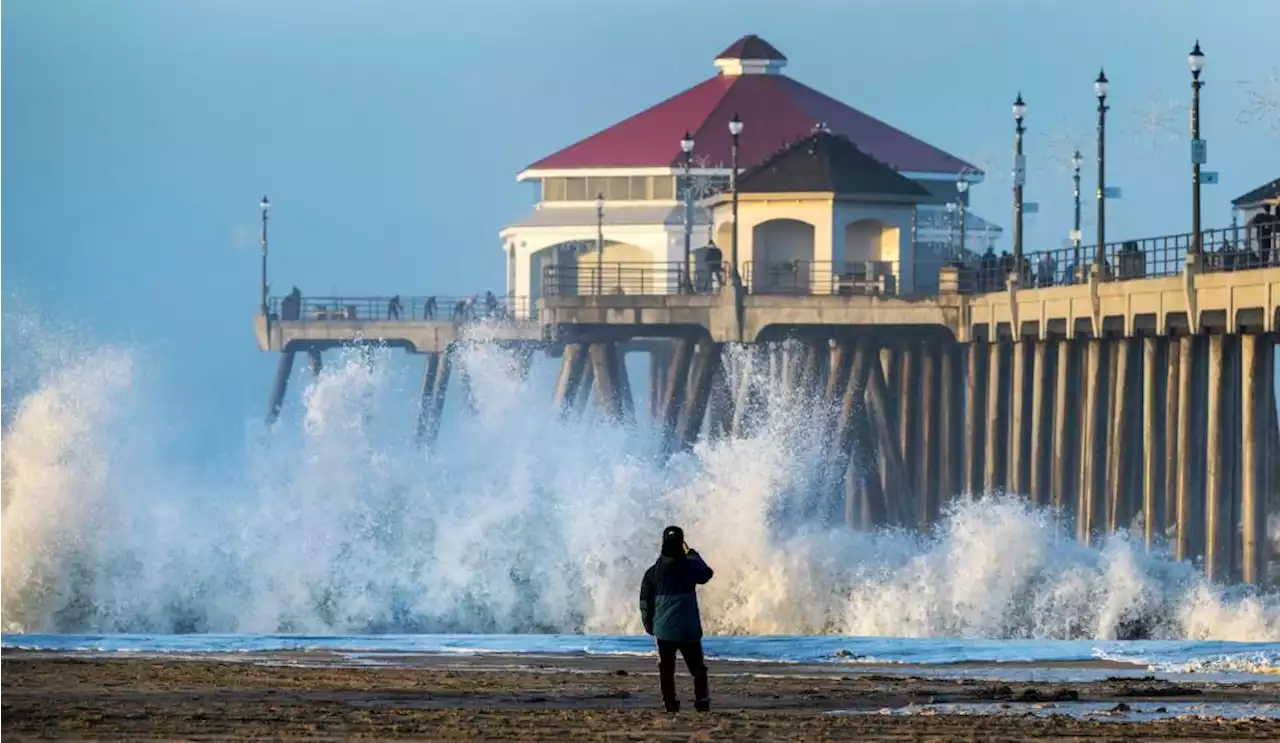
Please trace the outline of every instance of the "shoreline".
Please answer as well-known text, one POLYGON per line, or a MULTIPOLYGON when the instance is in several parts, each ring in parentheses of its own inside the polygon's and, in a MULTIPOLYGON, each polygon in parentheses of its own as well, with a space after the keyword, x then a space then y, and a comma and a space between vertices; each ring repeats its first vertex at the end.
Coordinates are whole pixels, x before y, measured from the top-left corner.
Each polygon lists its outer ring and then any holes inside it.
MULTIPOLYGON (((350 663, 347 654, 307 652, 192 654, 185 657, 102 657, 7 649, 0 653, 3 684, 3 733, 17 737, 208 737, 340 738, 362 736, 410 739, 597 739, 607 737, 806 740, 818 738, 863 740, 919 736, 1037 740, 1105 735, 1229 740, 1250 737, 1280 737, 1280 709, 1274 684, 1157 679, 1154 674, 1118 675, 1114 660, 1085 663, 1105 677, 1087 681, 998 681, 940 676, 937 667, 896 668, 891 674, 883 667, 710 661, 713 713, 661 713, 654 658, 639 656, 564 656, 505 653, 481 655, 418 655, 367 653, 377 664, 350 663)), ((687 706, 692 686, 681 666, 676 685, 687 706)), ((1033 664, 1044 673, 1081 663, 1059 662, 1033 664)))

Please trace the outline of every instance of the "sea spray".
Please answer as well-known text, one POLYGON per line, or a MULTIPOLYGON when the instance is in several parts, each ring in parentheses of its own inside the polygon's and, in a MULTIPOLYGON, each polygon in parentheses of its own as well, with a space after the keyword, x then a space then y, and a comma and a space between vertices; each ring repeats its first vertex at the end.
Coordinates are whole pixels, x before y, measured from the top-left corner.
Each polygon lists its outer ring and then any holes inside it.
POLYGON ((1121 533, 1088 548, 1071 540, 1046 513, 1010 497, 957 502, 929 535, 887 529, 861 534, 796 517, 817 496, 823 457, 811 404, 777 391, 750 438, 701 443, 660 464, 658 434, 651 425, 616 426, 595 417, 562 422, 550 410, 551 373, 545 367, 524 380, 511 353, 489 343, 462 346, 454 372, 466 371, 477 403, 476 415, 449 414, 434 452, 420 452, 411 439, 412 394, 387 370, 391 352, 335 354, 319 377, 294 380, 301 393, 271 431, 261 433, 212 478, 157 459, 144 443, 157 424, 132 354, 107 347, 50 365, 14 405, 4 432, 3 619, 7 631, 344 633, 395 632, 638 632, 637 579, 654 557, 661 527, 678 522, 717 571, 700 595, 707 632, 765 634, 847 633, 879 636, 1108 639, 1127 621, 1142 621, 1156 638, 1280 641, 1280 598, 1207 584, 1193 566, 1148 553, 1121 533))

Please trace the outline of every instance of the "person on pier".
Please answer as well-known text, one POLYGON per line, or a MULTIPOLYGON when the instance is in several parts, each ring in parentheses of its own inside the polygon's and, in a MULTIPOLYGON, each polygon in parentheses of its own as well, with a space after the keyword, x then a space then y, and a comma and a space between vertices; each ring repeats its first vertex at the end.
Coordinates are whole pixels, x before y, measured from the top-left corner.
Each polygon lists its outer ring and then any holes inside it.
POLYGON ((697 586, 708 583, 714 573, 697 552, 685 543, 682 528, 670 525, 663 532, 659 559, 645 573, 641 583, 639 604, 642 622, 646 633, 655 637, 659 656, 660 687, 666 712, 678 712, 680 707, 675 691, 675 661, 677 651, 682 656, 694 681, 695 709, 701 712, 709 711, 709 687, 701 640, 702 628, 696 593, 697 586))
POLYGON ((723 255, 721 249, 712 241, 707 247, 705 253, 705 258, 709 273, 708 282, 708 287, 710 291, 717 292, 724 286, 723 261, 723 255))
POLYGON ((401 318, 402 306, 400 295, 393 295, 388 302, 388 320, 397 320, 401 318))
POLYGON ((423 320, 434 320, 437 310, 437 298, 433 295, 427 298, 424 305, 423 316, 423 320))

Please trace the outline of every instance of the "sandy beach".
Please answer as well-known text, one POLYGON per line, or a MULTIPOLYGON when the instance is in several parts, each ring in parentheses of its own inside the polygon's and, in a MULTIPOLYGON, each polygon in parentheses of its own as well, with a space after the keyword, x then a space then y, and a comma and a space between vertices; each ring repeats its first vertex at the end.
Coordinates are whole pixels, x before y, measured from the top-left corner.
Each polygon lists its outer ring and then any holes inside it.
MULTIPOLYGON (((322 653, 233 654, 182 658, 77 656, 30 651, 3 651, 3 734, 6 739, 203 738, 490 740, 1020 740, 1088 740, 1133 738, 1171 740, 1277 739, 1280 720, 1261 717, 1269 707, 1274 717, 1277 686, 1118 678, 1082 683, 1006 683, 975 679, 931 679, 926 667, 887 674, 862 667, 841 668, 724 662, 711 662, 714 712, 667 715, 660 710, 654 659, 641 657, 608 657, 381 655, 355 657, 322 653), (1259 716, 1218 717, 1214 709, 1257 709, 1259 716), (973 705, 992 714, 958 714, 973 705), (1167 716, 1163 719, 1131 720, 1134 715, 1167 716)), ((688 677, 679 679, 682 698, 692 694, 688 677)))

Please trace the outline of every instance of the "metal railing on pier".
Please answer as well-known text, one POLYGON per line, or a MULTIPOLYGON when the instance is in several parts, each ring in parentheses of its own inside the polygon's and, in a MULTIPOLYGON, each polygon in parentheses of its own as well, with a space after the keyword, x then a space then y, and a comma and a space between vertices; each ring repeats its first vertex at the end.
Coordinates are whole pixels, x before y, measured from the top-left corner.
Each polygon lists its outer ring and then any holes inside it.
POLYGON ((317 297, 287 296, 270 298, 268 308, 273 319, 280 321, 313 322, 390 321, 429 321, 462 323, 483 320, 507 321, 514 322, 535 319, 536 307, 527 297, 493 296, 492 301, 484 295, 457 296, 403 296, 317 297))
POLYGON ((719 283, 708 271, 687 272, 680 262, 654 262, 650 263, 614 263, 547 266, 544 270, 542 288, 544 294, 549 296, 562 295, 606 296, 611 295, 655 295, 710 292, 715 290, 719 283))

